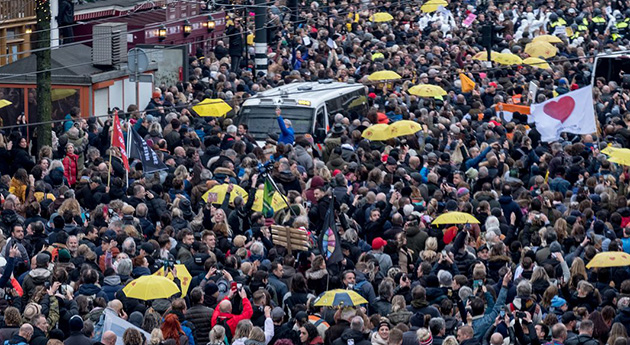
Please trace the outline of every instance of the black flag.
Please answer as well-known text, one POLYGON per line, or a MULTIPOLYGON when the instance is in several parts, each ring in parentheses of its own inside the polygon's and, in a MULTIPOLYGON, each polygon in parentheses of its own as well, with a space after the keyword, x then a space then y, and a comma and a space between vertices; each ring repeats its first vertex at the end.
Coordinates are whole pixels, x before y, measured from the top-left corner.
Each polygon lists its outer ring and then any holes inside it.
POLYGON ((138 134, 136 130, 132 128, 132 142, 129 149, 129 157, 140 160, 142 162, 143 168, 144 173, 150 173, 154 172, 169 169, 159 158, 152 148, 148 146, 145 140, 138 134))
POLYGON ((341 250, 340 239, 335 221, 334 196, 330 200, 330 204, 324 219, 324 226, 318 240, 320 251, 328 264, 333 264, 343 260, 343 255, 341 250))

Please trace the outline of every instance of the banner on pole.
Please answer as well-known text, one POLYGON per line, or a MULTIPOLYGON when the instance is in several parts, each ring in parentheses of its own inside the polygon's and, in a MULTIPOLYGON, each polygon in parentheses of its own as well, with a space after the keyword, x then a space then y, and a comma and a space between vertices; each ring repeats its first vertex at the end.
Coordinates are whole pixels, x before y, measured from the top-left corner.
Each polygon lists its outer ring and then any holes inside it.
POLYGON ((132 138, 129 151, 130 151, 130 157, 141 161, 143 166, 143 171, 146 173, 150 173, 167 169, 167 166, 160 160, 158 156, 155 152, 137 132, 136 130, 132 128, 132 138))

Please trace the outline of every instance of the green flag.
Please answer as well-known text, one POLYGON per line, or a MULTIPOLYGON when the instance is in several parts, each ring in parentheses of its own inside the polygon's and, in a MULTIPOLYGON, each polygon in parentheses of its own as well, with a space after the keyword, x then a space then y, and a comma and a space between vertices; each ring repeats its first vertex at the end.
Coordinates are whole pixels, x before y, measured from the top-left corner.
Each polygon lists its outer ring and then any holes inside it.
POLYGON ((273 186, 269 178, 266 178, 264 183, 263 200, 263 207, 262 212, 264 217, 269 218, 273 217, 274 211, 272 207, 272 203, 273 195, 275 191, 273 186))

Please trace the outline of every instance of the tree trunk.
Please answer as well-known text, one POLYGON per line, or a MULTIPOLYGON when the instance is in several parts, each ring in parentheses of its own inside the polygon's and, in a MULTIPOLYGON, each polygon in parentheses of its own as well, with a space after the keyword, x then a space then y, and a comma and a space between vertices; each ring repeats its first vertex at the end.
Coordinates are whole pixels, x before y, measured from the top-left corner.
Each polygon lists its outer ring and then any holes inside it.
POLYGON ((47 0, 34 0, 37 1, 36 11, 37 23, 36 27, 38 44, 37 45, 36 59, 37 77, 37 122, 45 122, 37 126, 36 131, 36 138, 38 151, 44 146, 52 146, 52 127, 50 122, 52 111, 51 88, 51 60, 50 37, 51 15, 50 2, 47 0))

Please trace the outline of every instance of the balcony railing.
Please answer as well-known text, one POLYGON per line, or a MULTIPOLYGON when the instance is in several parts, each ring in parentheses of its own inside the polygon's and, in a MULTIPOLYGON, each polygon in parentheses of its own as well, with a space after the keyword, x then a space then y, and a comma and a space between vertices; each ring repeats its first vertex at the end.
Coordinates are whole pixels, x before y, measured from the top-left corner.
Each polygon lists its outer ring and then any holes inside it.
POLYGON ((36 0, 0 0, 0 23, 7 21, 11 21, 23 19, 33 18, 36 16, 35 9, 36 0))

